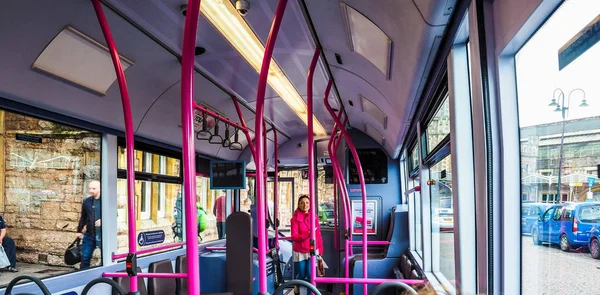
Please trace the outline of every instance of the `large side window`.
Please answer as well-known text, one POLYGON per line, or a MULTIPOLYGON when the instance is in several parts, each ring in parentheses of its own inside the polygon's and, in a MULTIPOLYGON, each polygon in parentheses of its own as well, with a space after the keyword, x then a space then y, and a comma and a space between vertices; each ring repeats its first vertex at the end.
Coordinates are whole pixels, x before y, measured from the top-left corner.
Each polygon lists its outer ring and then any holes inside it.
MULTIPOLYGON (((20 273, 40 277, 47 277, 70 272, 81 266, 66 266, 63 261, 64 251, 75 238, 78 229, 89 237, 89 242, 102 241, 102 228, 94 226, 95 220, 101 219, 101 199, 100 182, 101 148, 101 134, 0 109, 0 228, 4 236, 2 244, 12 264, 20 273), (90 223, 84 221, 82 227, 78 226, 82 211, 82 203, 86 200, 87 208, 86 213, 90 214, 90 223), (90 186, 99 192, 90 194, 90 186)), ((101 253, 97 249, 90 258, 90 267, 101 265, 101 253)), ((13 276, 6 274, 0 275, 0 285, 5 286, 13 276)))
MULTIPOLYGON (((600 44, 595 42, 599 23, 600 5, 598 1, 572 0, 564 1, 518 51, 515 58, 520 149, 521 195, 528 195, 527 202, 541 202, 562 204, 600 201, 600 186, 597 175, 591 174, 600 160, 600 102, 599 98, 600 88, 596 74, 600 65, 600 44)), ((546 262, 557 260, 559 254, 535 243, 523 233, 521 245, 522 294, 552 293, 557 287, 568 293, 587 285, 589 280, 599 278, 599 272, 595 267, 596 261, 589 254, 572 252, 561 253, 561 267, 555 272, 547 272, 546 262), (590 275, 580 277, 577 273, 585 273, 590 275), (576 269, 574 273, 566 270, 571 268, 576 269)), ((590 230, 573 222, 573 226, 569 225, 567 236, 571 248, 587 247, 590 239, 571 238, 571 234, 577 237, 590 230)), ((572 220, 573 211, 559 207, 552 216, 552 220, 572 220)), ((552 237, 549 242, 558 246, 562 239, 552 237)), ((550 236, 558 231, 550 226, 550 236)), ((547 212, 542 219, 550 219, 547 212)))
MULTIPOLYGON (((155 247, 183 240, 183 228, 180 223, 183 215, 182 188, 182 178, 180 174, 180 162, 178 158, 144 150, 135 150, 135 195, 137 203, 137 217, 136 223, 137 234, 143 238, 138 238, 138 246, 142 249, 155 247), (165 237, 157 240, 153 237, 165 237)), ((128 230, 127 207, 128 203, 126 173, 126 149, 122 146, 118 146, 118 169, 117 192, 118 203, 117 208, 117 254, 128 253, 128 230)))

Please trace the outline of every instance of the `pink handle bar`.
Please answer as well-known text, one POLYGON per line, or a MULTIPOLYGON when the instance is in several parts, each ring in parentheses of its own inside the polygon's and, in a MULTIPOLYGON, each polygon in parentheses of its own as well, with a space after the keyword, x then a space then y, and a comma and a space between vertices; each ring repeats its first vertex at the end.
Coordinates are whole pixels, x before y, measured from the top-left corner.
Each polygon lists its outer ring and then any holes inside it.
MULTIPOLYGON (((205 250, 210 251, 222 251, 226 250, 226 247, 206 247, 205 250)), ((253 247, 253 251, 256 253, 258 253, 258 249, 253 247)))
MULTIPOLYGON (((138 277, 147 278, 187 278, 189 274, 183 273, 138 273, 137 275, 138 277)), ((105 277, 128 277, 129 275, 125 272, 119 272, 117 273, 103 273, 102 276, 105 277)))
MULTIPOLYGON (((367 241, 367 244, 370 245, 390 245, 391 243, 387 241, 367 241)), ((362 241, 349 241, 349 244, 352 245, 362 245, 362 241)))
POLYGON ((354 284, 380 284, 388 282, 401 282, 409 285, 420 284, 424 283, 426 281, 422 280, 400 279, 389 279, 367 278, 338 278, 320 277, 315 278, 315 283, 334 283, 343 284, 347 283, 354 284))
MULTIPOLYGON (((174 248, 182 246, 187 244, 184 242, 177 242, 179 243, 175 243, 162 246, 158 247, 141 250, 137 251, 136 254, 138 255, 150 253, 159 251, 171 248, 174 248)), ((128 254, 127 253, 121 254, 114 254, 113 252, 112 256, 112 260, 123 259, 121 258, 126 258, 128 254)))

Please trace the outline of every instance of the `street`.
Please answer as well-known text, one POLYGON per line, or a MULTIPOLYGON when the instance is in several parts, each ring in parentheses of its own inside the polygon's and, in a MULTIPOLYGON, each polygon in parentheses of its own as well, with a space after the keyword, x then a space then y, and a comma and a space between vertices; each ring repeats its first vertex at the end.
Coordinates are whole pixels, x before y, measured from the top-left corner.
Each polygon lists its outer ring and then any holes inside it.
MULTIPOLYGON (((588 252, 582 251, 562 252, 558 246, 544 244, 540 246, 534 245, 530 236, 522 236, 522 294, 526 295, 533 294, 542 294, 546 295, 559 294, 576 294, 580 295, 587 294, 600 294, 600 289, 597 282, 600 281, 600 269, 596 268, 600 265, 600 260, 593 259, 588 252)), ((513 253, 504 253, 508 255, 513 253)))

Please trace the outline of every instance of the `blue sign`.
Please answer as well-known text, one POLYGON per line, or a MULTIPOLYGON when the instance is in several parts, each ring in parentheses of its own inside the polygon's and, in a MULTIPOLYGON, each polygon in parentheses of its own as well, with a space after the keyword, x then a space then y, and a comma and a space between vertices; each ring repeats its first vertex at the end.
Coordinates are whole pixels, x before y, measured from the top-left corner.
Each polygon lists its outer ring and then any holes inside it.
POLYGON ((558 56, 559 60, 559 70, 561 70, 575 60, 589 49, 595 45, 600 39, 600 15, 584 28, 575 36, 567 43, 562 47, 559 50, 558 56))
POLYGON ((146 246, 163 243, 165 239, 165 232, 162 230, 158 230, 154 231, 150 231, 144 232, 139 233, 137 239, 139 247, 140 246, 146 246))
POLYGON ((590 188, 594 185, 595 179, 594 177, 588 177, 588 187, 590 187, 590 188))

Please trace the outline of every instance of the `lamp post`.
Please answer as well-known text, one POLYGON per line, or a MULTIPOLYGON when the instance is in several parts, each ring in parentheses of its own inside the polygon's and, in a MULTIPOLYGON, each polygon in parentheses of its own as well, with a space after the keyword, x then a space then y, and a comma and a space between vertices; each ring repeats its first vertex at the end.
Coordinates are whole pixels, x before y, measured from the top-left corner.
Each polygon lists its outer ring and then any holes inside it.
POLYGON ((587 107, 588 105, 585 96, 585 92, 581 88, 577 88, 570 91, 567 97, 567 100, 565 104, 565 93, 560 89, 558 88, 554 90, 552 101, 548 106, 556 107, 555 112, 561 112, 562 116, 562 133, 561 137, 559 157, 558 178, 558 185, 557 190, 558 194, 559 202, 562 202, 561 185, 562 172, 563 150, 565 127, 565 121, 569 111, 571 95, 576 91, 582 92, 583 98, 580 107, 587 107), (562 102, 557 104, 557 97, 562 102))

